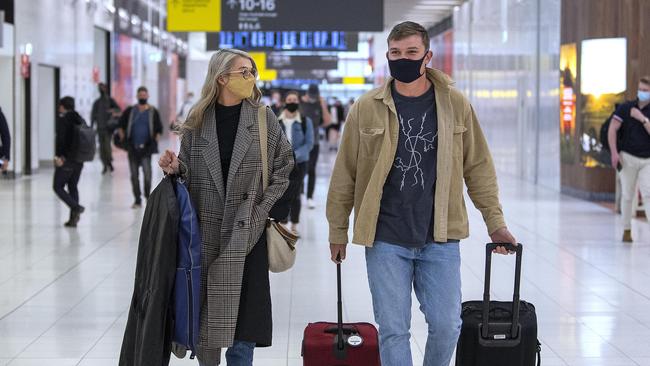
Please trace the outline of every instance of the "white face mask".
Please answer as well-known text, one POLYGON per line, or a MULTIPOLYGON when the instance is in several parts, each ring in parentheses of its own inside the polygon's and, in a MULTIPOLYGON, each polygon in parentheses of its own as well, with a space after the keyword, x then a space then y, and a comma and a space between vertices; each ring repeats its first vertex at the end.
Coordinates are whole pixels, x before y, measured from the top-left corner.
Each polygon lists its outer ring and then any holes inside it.
POLYGON ((638 93, 638 97, 639 101, 644 103, 650 101, 650 91, 640 91, 639 89, 638 93))

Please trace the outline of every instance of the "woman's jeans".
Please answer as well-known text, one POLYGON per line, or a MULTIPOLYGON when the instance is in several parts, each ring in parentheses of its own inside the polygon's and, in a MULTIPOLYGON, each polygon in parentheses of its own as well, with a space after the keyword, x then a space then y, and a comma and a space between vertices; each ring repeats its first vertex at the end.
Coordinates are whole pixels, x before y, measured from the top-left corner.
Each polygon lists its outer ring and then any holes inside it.
POLYGON ((410 341, 412 287, 420 304, 420 309, 425 316, 428 327, 428 335, 424 358, 424 366, 448 366, 460 333, 461 323, 461 291, 459 242, 432 243, 419 248, 408 248, 383 242, 375 242, 373 248, 366 248, 366 258, 368 277, 372 297, 375 319, 379 327, 380 354, 382 366, 412 366, 410 341))
MULTIPOLYGON (((255 343, 250 342, 238 341, 234 341, 233 347, 228 348, 226 354, 226 358, 227 366, 253 366, 253 357, 254 353, 255 343)), ((199 366, 215 366, 217 365, 209 365, 202 363, 199 359, 199 366)))

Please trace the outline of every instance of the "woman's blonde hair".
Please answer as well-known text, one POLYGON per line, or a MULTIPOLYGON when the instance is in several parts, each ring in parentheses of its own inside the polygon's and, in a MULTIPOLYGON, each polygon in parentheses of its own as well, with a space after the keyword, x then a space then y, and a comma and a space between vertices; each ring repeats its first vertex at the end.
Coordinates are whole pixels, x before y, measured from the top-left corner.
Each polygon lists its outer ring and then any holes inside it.
MULTIPOLYGON (((222 90, 222 87, 217 80, 222 76, 227 77, 227 73, 231 72, 236 60, 241 57, 249 59, 251 61, 255 75, 257 75, 257 67, 255 62, 251 56, 246 52, 235 49, 221 49, 212 56, 209 63, 208 72, 202 89, 200 98, 190 111, 186 121, 181 128, 181 132, 188 130, 198 130, 202 127, 206 111, 210 106, 215 104, 222 90)), ((256 84, 253 89, 253 93, 251 97, 246 100, 255 106, 259 106, 262 94, 256 84)))

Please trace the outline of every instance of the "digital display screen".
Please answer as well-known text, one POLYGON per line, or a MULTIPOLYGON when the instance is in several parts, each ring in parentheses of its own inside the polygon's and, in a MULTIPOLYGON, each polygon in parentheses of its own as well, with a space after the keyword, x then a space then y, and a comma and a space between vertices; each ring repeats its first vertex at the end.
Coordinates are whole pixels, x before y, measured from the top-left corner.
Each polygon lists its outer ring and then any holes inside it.
POLYGON ((320 31, 316 32, 308 31, 299 31, 265 32, 260 31, 256 32, 229 32, 207 33, 207 50, 209 51, 224 48, 234 48, 244 50, 297 50, 320 51, 357 51, 359 39, 358 33, 343 32, 335 31, 330 32, 326 31, 320 31))

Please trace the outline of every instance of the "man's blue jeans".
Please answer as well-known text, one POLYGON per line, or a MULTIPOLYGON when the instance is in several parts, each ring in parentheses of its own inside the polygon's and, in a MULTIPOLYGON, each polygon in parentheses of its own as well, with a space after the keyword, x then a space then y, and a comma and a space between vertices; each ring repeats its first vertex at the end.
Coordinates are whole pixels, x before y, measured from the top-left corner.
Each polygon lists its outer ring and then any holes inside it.
MULTIPOLYGON (((239 341, 235 340, 233 346, 227 349, 226 354, 226 358, 227 366, 253 366, 253 357, 254 353, 255 343, 249 342, 239 341)), ((207 365, 199 361, 199 366, 217 366, 215 365, 207 365)))
POLYGON ((424 366, 448 366, 460 333, 461 323, 461 301, 460 256, 459 243, 455 242, 440 244, 434 242, 421 248, 413 249, 376 241, 372 248, 366 248, 366 260, 369 283, 372 296, 375 319, 379 327, 380 354, 382 366, 412 366, 412 358, 410 344, 411 303, 413 288, 420 304, 420 309, 425 316, 428 327, 428 335, 424 359, 424 366))

